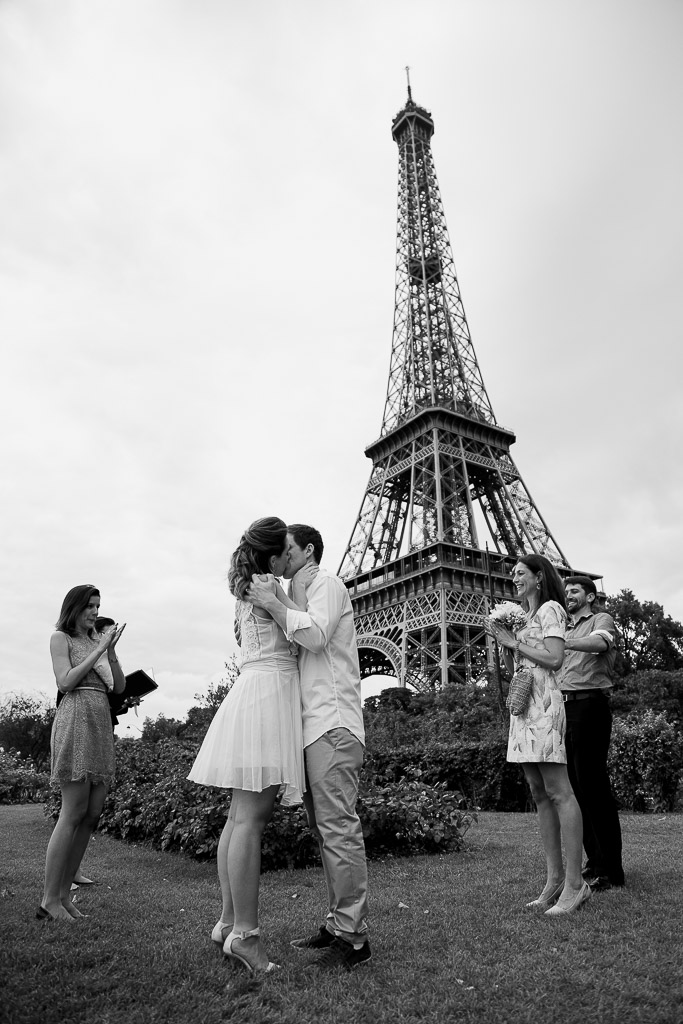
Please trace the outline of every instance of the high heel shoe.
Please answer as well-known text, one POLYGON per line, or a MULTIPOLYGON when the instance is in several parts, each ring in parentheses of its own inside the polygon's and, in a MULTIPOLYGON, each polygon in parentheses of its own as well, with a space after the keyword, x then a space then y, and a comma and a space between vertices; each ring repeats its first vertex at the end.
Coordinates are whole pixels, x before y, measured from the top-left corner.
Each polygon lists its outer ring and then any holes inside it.
POLYGON ((279 965, 269 961, 266 967, 260 967, 251 962, 242 952, 237 952, 232 949, 234 941, 238 939, 242 941, 254 936, 260 936, 260 927, 251 930, 242 932, 236 931, 231 931, 225 941, 223 948, 224 955, 229 958, 235 960, 244 966, 250 974, 262 973, 267 973, 279 969, 279 965))
POLYGON ((211 934, 211 940, 222 948, 225 942, 227 933, 231 932, 233 927, 233 923, 229 923, 219 920, 214 927, 211 934))
POLYGON ((72 923, 75 919, 66 912, 63 914, 54 915, 40 904, 36 911, 35 918, 44 922, 50 921, 67 920, 72 923))
POLYGON ((544 897, 540 897, 526 904, 527 908, 543 910, 545 911, 555 904, 564 887, 565 881, 563 878, 554 889, 544 897))
POLYGON ((580 890, 572 900, 565 904, 559 902, 545 912, 545 916, 557 916, 569 914, 579 909, 584 902, 592 896, 592 891, 589 885, 584 882, 580 890))

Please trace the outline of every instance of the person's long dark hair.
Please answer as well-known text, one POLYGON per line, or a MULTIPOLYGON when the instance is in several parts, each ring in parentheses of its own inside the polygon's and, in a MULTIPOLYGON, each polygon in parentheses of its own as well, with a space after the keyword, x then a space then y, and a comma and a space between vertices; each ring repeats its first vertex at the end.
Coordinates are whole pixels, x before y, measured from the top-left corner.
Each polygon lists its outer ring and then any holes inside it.
POLYGON ((240 539, 239 546, 232 555, 228 575, 229 589, 234 596, 241 599, 252 580, 252 575, 256 573, 269 573, 269 561, 272 556, 282 556, 286 544, 287 526, 283 520, 275 517, 267 517, 254 521, 240 539))
POLYGON ((566 612, 565 588, 557 571, 550 561, 544 556, 533 553, 520 556, 517 561, 524 564, 535 574, 540 574, 540 586, 539 590, 540 602, 539 606, 550 600, 557 601, 566 612))
POLYGON ((62 631, 72 637, 76 635, 76 623, 78 618, 87 607, 92 596, 101 596, 99 591, 94 585, 80 585, 71 589, 66 595, 63 601, 59 617, 55 627, 58 631, 62 631))

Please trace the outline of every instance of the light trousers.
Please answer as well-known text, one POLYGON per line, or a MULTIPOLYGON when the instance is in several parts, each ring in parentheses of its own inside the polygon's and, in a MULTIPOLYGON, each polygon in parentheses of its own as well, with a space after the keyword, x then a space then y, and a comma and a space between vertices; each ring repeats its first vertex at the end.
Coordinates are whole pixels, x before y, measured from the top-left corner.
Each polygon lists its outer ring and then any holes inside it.
POLYGON ((319 844, 329 901, 327 929, 342 939, 357 946, 367 940, 367 868, 362 828, 356 810, 359 775, 363 759, 363 746, 347 729, 338 728, 328 732, 305 748, 307 790, 303 797, 309 825, 319 844))

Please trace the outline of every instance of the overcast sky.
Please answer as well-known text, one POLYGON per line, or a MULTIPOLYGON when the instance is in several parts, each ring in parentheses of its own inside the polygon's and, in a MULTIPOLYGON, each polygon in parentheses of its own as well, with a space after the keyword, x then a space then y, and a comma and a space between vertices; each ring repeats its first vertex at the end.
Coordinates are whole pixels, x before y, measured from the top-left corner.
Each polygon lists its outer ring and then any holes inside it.
POLYGON ((388 375, 393 311, 398 152, 390 132, 392 117, 406 102, 405 65, 410 65, 414 99, 435 117, 433 152, 470 332, 496 418, 518 436, 512 455, 547 524, 573 566, 602 574, 608 594, 627 587, 682 620, 681 365, 683 5, 675 0, 381 0, 0 0, 0 329, 2 333, 1 451, 3 568, 1 649, 3 690, 55 692, 47 644, 64 595, 76 583, 93 583, 102 590, 102 612, 129 623, 119 650, 125 668, 153 671, 160 689, 140 714, 184 716, 235 649, 225 571, 243 528, 263 514, 316 524, 326 540, 326 565, 338 569, 371 471, 363 449, 379 435, 388 375))

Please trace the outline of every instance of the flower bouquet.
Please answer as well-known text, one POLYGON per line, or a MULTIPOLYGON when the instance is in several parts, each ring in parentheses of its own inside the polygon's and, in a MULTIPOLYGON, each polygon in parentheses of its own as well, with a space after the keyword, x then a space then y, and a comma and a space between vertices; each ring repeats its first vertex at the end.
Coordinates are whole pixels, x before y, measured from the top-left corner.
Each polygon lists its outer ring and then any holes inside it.
MULTIPOLYGON (((513 716, 524 715, 529 705, 533 691, 534 677, 531 668, 518 666, 511 681, 506 701, 506 705, 513 716)), ((507 629, 514 635, 527 624, 527 617, 521 606, 513 602, 505 601, 495 606, 489 615, 489 619, 507 629)))
POLYGON ((525 626, 527 622, 526 615, 521 606, 511 601, 505 601, 496 605, 489 614, 488 618, 492 621, 508 629, 514 634, 525 626))

